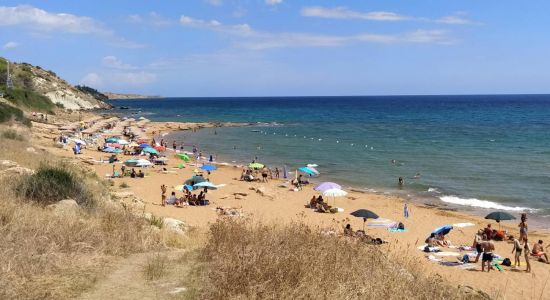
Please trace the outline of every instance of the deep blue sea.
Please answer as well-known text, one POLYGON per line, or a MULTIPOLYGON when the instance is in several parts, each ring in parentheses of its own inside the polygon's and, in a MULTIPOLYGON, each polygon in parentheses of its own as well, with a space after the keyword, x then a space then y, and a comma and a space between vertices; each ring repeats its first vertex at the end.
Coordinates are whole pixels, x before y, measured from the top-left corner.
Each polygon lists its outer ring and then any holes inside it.
POLYGON ((258 122, 258 126, 250 127, 207 129, 196 132, 182 132, 166 136, 170 145, 173 139, 186 144, 188 151, 196 143, 205 155, 213 154, 220 160, 228 162, 248 162, 255 158, 271 167, 293 169, 311 163, 319 164, 320 181, 335 181, 351 187, 373 190, 383 193, 395 193, 422 201, 438 202, 482 213, 488 210, 529 211, 550 222, 550 200, 550 95, 481 95, 477 96, 376 96, 354 97, 272 97, 250 98, 174 98, 143 100, 119 100, 111 102, 118 107, 129 106, 128 110, 115 110, 115 112, 160 121, 209 121, 258 122), (405 184, 401 190, 397 183, 400 176, 404 178, 405 184))

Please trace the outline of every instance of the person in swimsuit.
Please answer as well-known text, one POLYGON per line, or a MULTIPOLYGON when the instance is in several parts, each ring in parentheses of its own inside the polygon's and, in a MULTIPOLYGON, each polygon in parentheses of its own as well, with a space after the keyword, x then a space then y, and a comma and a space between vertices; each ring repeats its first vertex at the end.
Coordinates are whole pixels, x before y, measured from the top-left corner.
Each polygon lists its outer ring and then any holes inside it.
POLYGON ((161 187, 161 205, 164 206, 165 206, 166 202, 166 195, 167 189, 166 185, 162 184, 161 187))
POLYGON ((520 229, 520 236, 519 240, 522 241, 526 241, 528 237, 527 231, 528 233, 527 219, 527 215, 526 213, 522 213, 521 216, 521 221, 519 225, 518 226, 520 229))
POLYGON ((493 252, 495 249, 495 247, 492 241, 483 241, 481 246, 482 246, 483 251, 482 258, 482 273, 484 270, 485 264, 487 264, 487 273, 488 271, 489 273, 492 268, 492 263, 494 256, 493 257, 493 252))
POLYGON ((474 263, 476 263, 479 261, 479 257, 480 257, 483 251, 482 250, 481 243, 483 240, 483 231, 481 228, 476 234, 474 239, 473 246, 476 250, 477 254, 474 263))
POLYGON ((537 244, 535 244, 533 248, 532 255, 538 257, 540 261, 544 262, 545 263, 549 263, 549 260, 547 255, 544 251, 543 242, 542 240, 539 240, 537 244))
POLYGON ((519 240, 518 239, 514 239, 514 246, 512 252, 513 253, 515 252, 515 258, 514 264, 515 268, 518 268, 520 265, 520 257, 522 253, 522 248, 519 240))
POLYGON ((524 256, 526 263, 526 272, 530 273, 531 271, 531 267, 530 263, 529 258, 531 250, 530 247, 528 243, 528 239, 526 238, 525 237, 524 244, 524 256))

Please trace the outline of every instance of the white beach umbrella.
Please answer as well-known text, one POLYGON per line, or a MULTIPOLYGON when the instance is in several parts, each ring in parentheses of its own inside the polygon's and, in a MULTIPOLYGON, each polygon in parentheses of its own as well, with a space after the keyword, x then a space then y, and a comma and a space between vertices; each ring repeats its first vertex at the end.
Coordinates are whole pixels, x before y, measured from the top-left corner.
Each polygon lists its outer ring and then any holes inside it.
POLYGON ((78 144, 86 145, 86 142, 82 141, 84 140, 77 139, 73 139, 74 142, 78 144))
POLYGON ((137 161, 136 166, 141 167, 145 167, 150 166, 153 164, 149 161, 144 159, 140 159, 138 160, 137 161))
MULTIPOLYGON (((322 192, 322 195, 326 197, 334 197, 332 198, 341 197, 345 197, 348 193, 345 191, 340 189, 334 188, 330 189, 329 189, 322 192)), ((334 200, 335 202, 335 199, 334 200)))
POLYGON ((118 144, 123 145, 128 145, 129 143, 129 142, 123 139, 119 139, 118 142, 118 144))

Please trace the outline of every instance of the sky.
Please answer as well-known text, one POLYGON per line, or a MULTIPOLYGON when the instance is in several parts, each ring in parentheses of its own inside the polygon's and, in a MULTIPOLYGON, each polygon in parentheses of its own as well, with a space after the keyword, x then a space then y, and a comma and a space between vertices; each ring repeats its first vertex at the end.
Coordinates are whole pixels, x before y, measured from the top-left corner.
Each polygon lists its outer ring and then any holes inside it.
POLYGON ((550 1, 474 0, 379 0, 345 1, 271 0, 188 0, 142 1, 138 0, 96 1, 80 0, 18 1, 0 0, 0 55, 16 62, 26 62, 50 69, 73 84, 84 84, 103 91, 169 96, 290 96, 444 94, 497 94, 550 93, 550 1))

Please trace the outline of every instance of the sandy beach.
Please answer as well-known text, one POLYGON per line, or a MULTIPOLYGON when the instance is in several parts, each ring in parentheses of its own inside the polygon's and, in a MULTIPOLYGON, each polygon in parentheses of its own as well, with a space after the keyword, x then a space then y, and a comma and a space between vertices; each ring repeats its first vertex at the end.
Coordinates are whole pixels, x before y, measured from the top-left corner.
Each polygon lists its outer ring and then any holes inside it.
MULTIPOLYGON (((437 207, 423 207, 409 202, 410 214, 408 220, 403 217, 404 199, 384 195, 352 192, 345 197, 327 199, 330 205, 342 208, 343 212, 332 214, 319 213, 305 207, 313 195, 320 195, 309 184, 300 191, 291 190, 283 179, 271 179, 266 183, 238 181, 242 167, 213 162, 219 167, 208 176, 211 182, 226 185, 216 190, 208 191, 207 198, 211 204, 207 206, 189 206, 181 208, 170 206, 161 206, 161 185, 166 184, 169 192, 192 176, 195 169, 201 166, 202 162, 185 163, 184 169, 176 167, 182 163, 170 149, 164 153, 169 160, 164 173, 160 165, 144 169, 145 178, 113 178, 113 190, 131 192, 143 202, 145 212, 158 216, 179 219, 201 231, 207 230, 209 224, 218 218, 217 207, 234 208, 241 212, 242 216, 265 222, 285 223, 298 220, 326 231, 332 231, 342 235, 343 227, 349 223, 355 230, 363 228, 363 220, 349 215, 353 211, 364 208, 374 211, 382 218, 404 223, 407 231, 400 233, 389 232, 385 227, 367 226, 366 233, 383 239, 389 243, 379 246, 417 260, 427 272, 436 273, 453 284, 470 286, 484 291, 492 297, 505 295, 504 299, 520 298, 550 299, 550 292, 545 288, 550 277, 550 265, 531 259, 532 274, 525 273, 525 262, 518 271, 506 266, 503 271, 481 272, 481 261, 472 269, 465 269, 461 266, 446 266, 428 259, 428 254, 418 249, 432 230, 445 224, 471 223, 475 225, 453 229, 447 237, 455 246, 471 246, 476 231, 490 223, 495 227, 499 226, 494 222, 460 212, 442 210, 437 207), (127 184, 127 188, 119 187, 123 182, 127 184)), ((36 122, 33 133, 39 144, 51 153, 72 158, 71 144, 63 148, 55 147, 52 140, 60 133, 55 127, 36 122)), ((106 160, 111 154, 96 151, 97 145, 89 145, 78 158, 89 165, 100 177, 105 178, 113 172, 113 164, 97 161, 106 160)), ((146 124, 142 137, 150 139, 153 132, 189 129, 212 126, 236 126, 240 124, 224 124, 172 123, 152 122, 146 124)), ((511 241, 495 241, 496 254, 513 259, 511 241)), ((529 238, 532 243, 542 239, 546 246, 550 241, 550 232, 530 229, 529 238)), ((518 219, 500 224, 512 235, 519 236, 518 219)), ((434 255, 446 261, 455 261, 467 253, 454 249, 442 249, 447 252, 460 252, 449 256, 434 255)), ((131 157, 118 154, 119 163, 114 163, 116 170, 120 170, 121 162, 131 157)), ((111 134, 107 130, 102 136, 107 137, 111 134)), ((182 196, 182 192, 176 192, 177 196, 182 196)), ((369 220, 367 224, 377 223, 369 220)))

